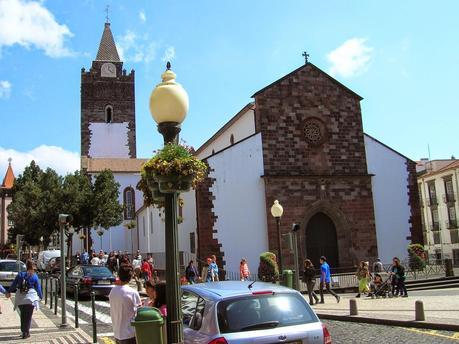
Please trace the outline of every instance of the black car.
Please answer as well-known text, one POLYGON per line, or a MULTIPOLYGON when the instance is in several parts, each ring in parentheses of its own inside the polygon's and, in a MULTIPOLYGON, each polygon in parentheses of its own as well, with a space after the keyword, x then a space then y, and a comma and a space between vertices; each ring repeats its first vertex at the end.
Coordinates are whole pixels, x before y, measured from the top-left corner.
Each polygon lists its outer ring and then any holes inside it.
POLYGON ((66 285, 68 291, 75 294, 75 285, 78 284, 78 295, 89 295, 91 291, 95 291, 96 295, 100 295, 107 296, 110 292, 116 282, 116 278, 110 270, 106 266, 84 265, 78 265, 67 272, 66 285))

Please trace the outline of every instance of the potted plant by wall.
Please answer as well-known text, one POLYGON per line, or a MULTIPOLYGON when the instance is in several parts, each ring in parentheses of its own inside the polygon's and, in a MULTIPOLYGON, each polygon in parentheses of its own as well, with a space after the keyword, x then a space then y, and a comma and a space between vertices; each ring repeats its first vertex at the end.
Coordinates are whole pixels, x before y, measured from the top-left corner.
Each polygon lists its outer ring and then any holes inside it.
POLYGON ((154 182, 158 182, 158 188, 161 193, 165 193, 184 192, 189 191, 191 187, 195 187, 205 176, 207 171, 207 165, 203 162, 195 157, 193 155, 188 147, 178 144, 170 143, 165 145, 162 149, 157 151, 154 157, 143 165, 142 172, 149 187, 153 188, 154 182))
POLYGON ((279 280, 279 270, 275 253, 269 252, 265 252, 260 255, 260 260, 258 270, 258 276, 259 280, 266 282, 270 282, 274 283, 279 280))

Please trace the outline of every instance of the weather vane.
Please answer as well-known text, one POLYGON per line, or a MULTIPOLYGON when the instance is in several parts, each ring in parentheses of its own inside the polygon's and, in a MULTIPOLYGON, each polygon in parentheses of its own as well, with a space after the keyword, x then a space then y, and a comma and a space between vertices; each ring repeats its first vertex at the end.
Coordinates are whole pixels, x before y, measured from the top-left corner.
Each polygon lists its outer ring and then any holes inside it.
POLYGON ((11 165, 12 159, 10 156, 8 159, 9 164, 11 165))
POLYGON ((106 16, 106 23, 109 23, 109 7, 111 6, 107 5, 106 6, 106 10, 105 8, 106 16))
POLYGON ((302 53, 302 55, 305 59, 305 64, 307 64, 309 62, 308 59, 310 55, 305 51, 302 53))

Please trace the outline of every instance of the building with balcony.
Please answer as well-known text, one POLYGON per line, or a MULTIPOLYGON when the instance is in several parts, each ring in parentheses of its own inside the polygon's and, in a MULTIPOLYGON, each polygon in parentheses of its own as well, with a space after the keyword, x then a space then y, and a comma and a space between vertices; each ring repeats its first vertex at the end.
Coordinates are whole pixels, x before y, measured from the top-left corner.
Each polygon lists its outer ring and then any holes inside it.
POLYGON ((459 265, 459 232, 457 217, 459 210, 459 205, 457 200, 457 196, 459 191, 459 160, 455 159, 450 160, 424 161, 420 164, 418 162, 418 185, 421 208, 423 227, 424 242, 429 252, 430 259, 438 260, 447 259, 453 259, 454 265, 459 265))

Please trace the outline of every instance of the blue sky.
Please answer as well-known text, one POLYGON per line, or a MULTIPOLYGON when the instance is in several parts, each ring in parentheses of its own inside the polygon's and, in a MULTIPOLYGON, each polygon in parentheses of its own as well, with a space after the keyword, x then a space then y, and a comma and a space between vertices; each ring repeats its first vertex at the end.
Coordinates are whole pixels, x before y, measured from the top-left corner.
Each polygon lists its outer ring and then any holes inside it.
POLYGON ((105 5, 109 4, 112 31, 123 57, 125 69, 136 69, 137 148, 139 157, 148 157, 162 140, 148 111, 148 95, 158 82, 167 58, 171 59, 173 69, 190 96, 190 110, 182 130, 182 138, 197 148, 252 98, 254 92, 303 64, 302 50, 308 51, 311 62, 332 75, 364 98, 361 104, 365 131, 412 159, 426 157, 429 144, 432 158, 448 158, 452 155, 459 156, 458 133, 459 28, 457 17, 459 2, 451 0, 434 3, 426 1, 238 1, 132 1, 0 0, 0 175, 11 155, 18 170, 32 158, 63 173, 78 167, 80 144, 80 71, 82 67, 89 68, 96 55, 105 19, 105 5))

